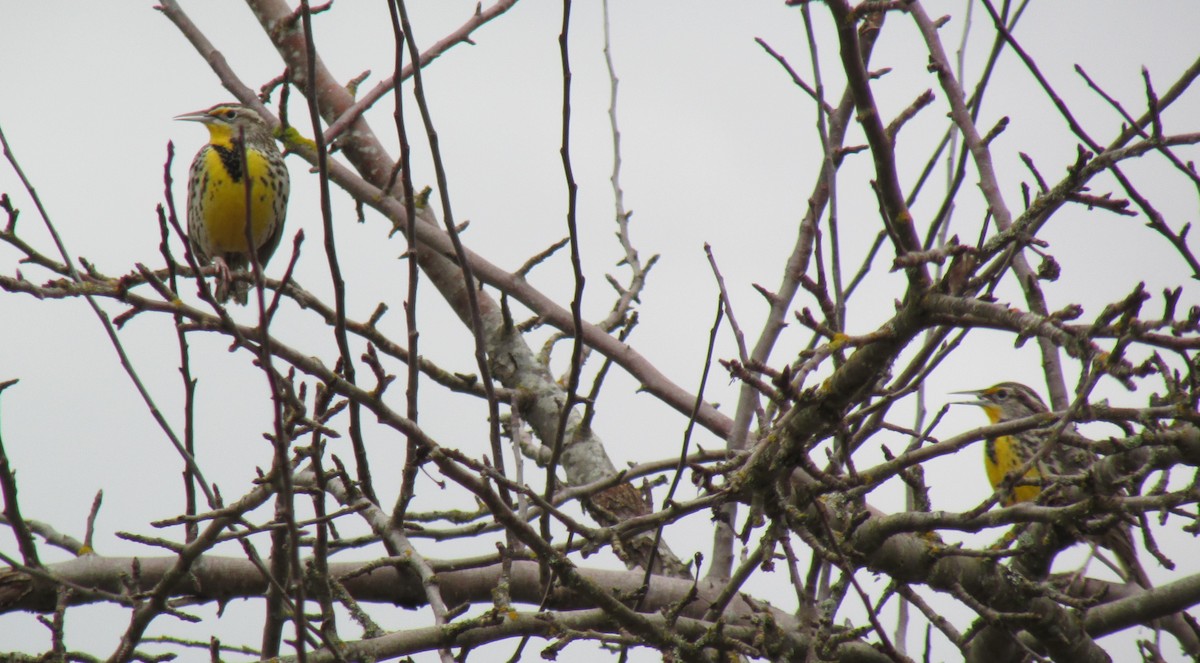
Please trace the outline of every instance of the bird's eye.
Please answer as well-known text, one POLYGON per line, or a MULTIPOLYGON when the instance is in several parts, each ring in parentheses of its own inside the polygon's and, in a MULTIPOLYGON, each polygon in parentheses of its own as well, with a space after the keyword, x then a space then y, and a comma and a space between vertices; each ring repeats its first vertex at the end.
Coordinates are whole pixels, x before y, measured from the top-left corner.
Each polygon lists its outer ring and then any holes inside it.
POLYGON ((1001 401, 1005 400, 1010 396, 1008 388, 1000 388, 993 392, 993 395, 996 400, 1001 401))
POLYGON ((236 110, 230 109, 226 109, 221 112, 221 115, 227 119, 231 120, 236 118, 238 114, 236 110))

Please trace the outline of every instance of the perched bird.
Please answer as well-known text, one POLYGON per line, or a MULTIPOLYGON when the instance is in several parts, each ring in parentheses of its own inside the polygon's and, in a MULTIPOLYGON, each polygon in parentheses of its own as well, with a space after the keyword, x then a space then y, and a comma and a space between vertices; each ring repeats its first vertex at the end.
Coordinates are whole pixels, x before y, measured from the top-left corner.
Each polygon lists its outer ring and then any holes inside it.
POLYGON ((267 124, 253 109, 234 103, 223 103, 205 110, 178 116, 174 119, 200 122, 209 130, 210 140, 196 155, 190 169, 188 187, 188 237, 192 252, 201 266, 214 262, 218 272, 217 299, 223 303, 231 297, 244 305, 248 299, 248 284, 244 281, 232 283, 232 271, 245 271, 250 264, 250 250, 254 251, 260 265, 265 266, 277 247, 282 236, 290 185, 288 170, 267 124), (250 188, 250 247, 246 240, 246 185, 250 188), (239 143, 243 138, 245 147, 245 174, 239 143))
MULTIPOLYGON (((1011 488, 1003 498, 1004 506, 1036 501, 1056 476, 1081 474, 1097 460, 1095 453, 1052 440, 1051 446, 1011 488)), ((1013 434, 987 439, 985 445, 985 469, 993 489, 997 489, 1009 475, 1019 471, 1042 447, 1048 435, 1047 429, 1032 429, 1013 434)), ((1004 382, 985 389, 957 393, 975 396, 976 400, 963 402, 982 408, 993 425, 1050 411, 1035 390, 1019 383, 1004 382)), ((1119 521, 1091 540, 1113 552, 1127 580, 1146 588, 1150 587, 1149 579, 1138 560, 1130 526, 1126 521, 1119 521)), ((1057 502, 1053 496, 1047 495, 1049 504, 1057 502)))

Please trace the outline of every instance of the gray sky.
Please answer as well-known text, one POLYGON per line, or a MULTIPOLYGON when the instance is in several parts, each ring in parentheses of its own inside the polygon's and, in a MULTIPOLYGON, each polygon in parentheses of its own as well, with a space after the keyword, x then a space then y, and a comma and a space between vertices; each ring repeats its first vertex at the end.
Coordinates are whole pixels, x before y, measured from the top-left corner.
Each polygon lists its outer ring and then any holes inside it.
MULTIPOLYGON (((643 258, 662 253, 645 294, 632 344, 677 383, 691 390, 697 383, 717 293, 702 245, 712 244, 741 325, 753 342, 767 308, 751 284, 776 287, 821 160, 813 104, 753 40, 765 39, 812 82, 800 11, 773 2, 613 2, 611 27, 620 94, 625 203, 633 212, 633 238, 643 258)), ((201 128, 171 118, 231 98, 195 51, 151 3, 0 2, 0 125, 71 252, 111 275, 162 264, 155 208, 163 199, 162 170, 168 141, 175 141, 174 198, 182 210, 187 164, 206 138, 201 128)), ((180 462, 124 375, 98 323, 82 301, 46 302, 0 293, 0 379, 21 378, 2 398, 4 442, 19 475, 26 514, 80 537, 94 491, 106 491, 95 544, 100 554, 148 554, 146 549, 115 538, 116 529, 154 535, 147 522, 180 512, 180 462)), ((446 162, 456 221, 471 220, 464 243, 509 270, 565 235, 565 195, 559 158, 559 3, 526 0, 426 69, 426 83, 446 162)), ((1149 3, 1034 2, 1016 34, 1095 139, 1106 144, 1121 122, 1072 70, 1077 63, 1136 115, 1144 108, 1140 67, 1147 67, 1160 93, 1194 60, 1200 5, 1185 1, 1149 3)), ((1064 280, 1045 286, 1051 310, 1079 301, 1090 317, 1144 279, 1149 293, 1184 284, 1183 307, 1200 303, 1181 263, 1135 219, 1076 208, 1061 213, 1043 235, 1064 270, 1064 280)), ((611 154, 599 3, 577 3, 573 21, 574 116, 572 155, 580 188, 579 220, 588 282, 584 314, 595 321, 607 313, 613 299, 603 274, 624 276, 612 221, 611 154)), ((199 462, 227 498, 243 493, 272 452, 260 433, 269 427, 265 378, 223 340, 191 335, 201 408, 199 462)), ((986 130, 1004 115, 1013 121, 992 148, 1010 208, 1021 209, 1020 184, 1030 179, 1017 154, 1027 152, 1050 182, 1060 178, 1078 143, 1011 52, 1002 58, 979 124, 986 130)), ((894 115, 928 87, 939 97, 899 137, 906 188, 942 134, 946 105, 910 19, 891 16, 872 62, 893 70, 874 85, 884 113, 894 115)), ((402 336, 403 239, 386 240, 385 221, 368 210, 366 224, 355 224, 353 202, 335 190, 333 206, 353 317, 366 318, 379 300, 392 306, 383 326, 402 336)), ((686 419, 646 396, 626 374, 614 369, 595 425, 617 463, 674 456, 686 419)), ((385 3, 343 2, 316 20, 319 52, 343 81, 369 69, 368 89, 391 71, 392 44, 385 3)), ((978 332, 927 382, 932 409, 948 400, 947 392, 1012 379, 1042 386, 1034 344, 1014 349, 1008 336, 978 332)), ((256 86, 281 73, 281 61, 243 4, 226 0, 183 5, 247 84, 256 86)), ((173 425, 182 426, 177 353, 169 319, 140 315, 120 332, 134 364, 173 425)), ((295 157, 286 238, 268 272, 281 275, 295 230, 308 235, 296 278, 318 295, 332 292, 322 249, 317 178, 295 157)), ((421 422, 440 443, 478 455, 486 449, 485 404, 426 388, 421 422)), ((845 270, 852 275, 879 227, 875 203, 860 185, 871 165, 865 153, 849 158, 842 176, 857 185, 839 199, 845 270)), ((447 369, 475 373, 466 331, 426 287, 421 298, 422 352, 447 369)), ((927 467, 935 508, 965 508, 989 495, 978 448, 927 467)), ((1158 159, 1127 169, 1176 229, 1196 217, 1196 192, 1158 159)), ((847 321, 850 333, 867 333, 890 314, 903 276, 886 272, 893 253, 886 246, 847 321)), ((78 646, 98 654, 111 649, 127 618, 106 608, 82 608, 69 613, 78 646)), ((463 22, 474 2, 439 1, 412 6, 417 41, 427 45, 463 22)), ((283 340, 334 362, 326 328, 290 307, 273 330, 283 340)), ((35 209, 5 163, 0 184, 22 211, 19 228, 36 247, 53 252, 35 209)), ((0 617, 5 648, 45 649, 47 633, 30 615, 0 617)), ((834 100, 842 90, 828 11, 814 4, 825 84, 834 100)), ((972 167, 953 223, 964 242, 973 242, 984 212, 972 167)), ((566 305, 572 285, 564 253, 535 271, 531 282, 566 305)), ((257 622, 258 604, 236 603, 217 626, 223 637, 258 646, 258 633, 239 630, 239 621, 257 622)), ((369 438, 375 468, 401 467, 404 441, 380 432, 369 438)), ((978 6, 966 61, 972 82, 990 44, 986 15, 978 6)), ((781 572, 758 575, 745 589, 794 608, 781 572)), ((948 50, 958 46, 965 3, 930 1, 927 12, 953 14, 942 32, 948 50)), ((1194 91, 1165 117, 1168 132, 1192 131, 1199 109, 1194 91)), ((671 542, 681 556, 710 551, 707 516, 692 519, 695 535, 671 542)), ((732 412, 738 387, 715 369, 707 395, 732 412)), ((793 324, 773 355, 780 366, 808 342, 808 335, 793 324)), ((982 424, 978 412, 953 410, 936 433, 948 434, 982 424)), ((395 145, 387 99, 367 115, 386 144, 395 145)), ((0 271, 46 280, 0 245, 0 271)), ((1129 406, 1145 402, 1109 380, 1095 394, 1129 406)), ((418 510, 461 499, 426 482, 418 510)), ((418 145, 413 177, 418 187, 435 182, 423 145, 418 145)), ((873 493, 872 505, 891 512, 902 502, 899 486, 873 493)), ((913 209, 918 219, 929 218, 939 197, 927 194, 913 209)), ((159 631, 208 634, 161 617, 159 631)), ((398 473, 379 482, 385 503, 398 491, 398 473)), ((298 94, 292 100, 293 123, 308 126, 298 94)), ((717 356, 737 356, 727 327, 717 356)), ((1135 651, 1127 638, 1111 645, 1119 658, 1135 651)), ((1021 305, 1015 282, 997 294, 1021 305)), ((724 444, 704 432, 695 441, 710 449, 724 444)), ((0 551, 16 550, 7 531, 0 529, 0 551)), ((453 548, 427 546, 429 556, 450 556, 453 548)), ((1200 563, 1175 555, 1184 572, 1200 563)), ((396 610, 394 627, 412 616, 396 610)), ((584 563, 617 563, 604 555, 584 563)), ((865 142, 856 130, 847 144, 865 142)))

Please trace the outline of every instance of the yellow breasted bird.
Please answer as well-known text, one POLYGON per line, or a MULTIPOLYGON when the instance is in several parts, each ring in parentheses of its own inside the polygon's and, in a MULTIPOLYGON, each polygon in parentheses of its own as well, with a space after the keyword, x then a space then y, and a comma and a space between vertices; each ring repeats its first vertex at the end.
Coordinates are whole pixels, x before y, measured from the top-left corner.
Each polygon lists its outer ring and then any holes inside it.
MULTIPOLYGON (((1003 498, 1004 505, 1009 506, 1021 502, 1034 502, 1057 476, 1071 475, 1083 473, 1099 458, 1092 452, 1051 440, 1051 447, 1025 473, 1003 498)), ((985 443, 985 469, 993 489, 998 488, 1007 476, 1018 471, 1038 452, 1046 441, 1048 433, 1047 429, 1033 429, 1014 434, 988 438, 985 443)), ((985 389, 958 393, 975 396, 977 400, 964 402, 982 408, 993 425, 1050 411, 1036 391, 1020 383, 1004 382, 985 389)), ((1138 560, 1130 526, 1126 521, 1118 521, 1101 534, 1091 538, 1095 543, 1112 551, 1127 580, 1146 588, 1150 587, 1148 576, 1138 560)))
POLYGON ((223 303, 231 297, 244 305, 248 299, 248 284, 244 281, 232 282, 232 271, 245 271, 250 264, 250 250, 254 251, 261 266, 265 266, 276 249, 282 236, 290 187, 288 170, 268 125, 253 109, 234 103, 223 103, 205 110, 178 116, 174 119, 200 122, 208 129, 211 141, 196 154, 190 169, 188 188, 188 241, 200 266, 214 263, 218 272, 217 299, 223 303), (250 207, 251 247, 246 243, 246 182, 250 187, 250 207), (244 173, 238 138, 244 136, 246 173, 244 173))

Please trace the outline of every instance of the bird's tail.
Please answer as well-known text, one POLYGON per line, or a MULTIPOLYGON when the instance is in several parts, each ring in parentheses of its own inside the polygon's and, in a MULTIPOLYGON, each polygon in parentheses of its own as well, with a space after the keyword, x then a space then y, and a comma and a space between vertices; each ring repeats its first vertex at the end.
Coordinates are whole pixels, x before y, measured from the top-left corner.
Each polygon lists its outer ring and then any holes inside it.
POLYGON ((1099 543, 1112 552, 1126 582, 1132 582, 1145 589, 1150 589, 1152 585, 1144 568, 1139 561, 1130 526, 1124 523, 1110 528, 1104 535, 1099 543))
POLYGON ((229 297, 233 299, 236 303, 243 306, 248 303, 249 283, 244 280, 238 280, 231 283, 229 297))
POLYGON ((218 279, 215 295, 219 303, 224 304, 231 299, 239 305, 246 305, 248 302, 249 284, 245 279, 237 279, 229 281, 222 279, 218 279))

